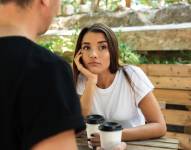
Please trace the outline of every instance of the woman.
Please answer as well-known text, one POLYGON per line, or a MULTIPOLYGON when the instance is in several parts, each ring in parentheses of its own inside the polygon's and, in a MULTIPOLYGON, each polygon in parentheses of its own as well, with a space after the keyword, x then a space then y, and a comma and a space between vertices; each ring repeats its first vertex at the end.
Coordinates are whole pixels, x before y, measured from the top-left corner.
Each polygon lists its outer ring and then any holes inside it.
MULTIPOLYGON (((114 121, 119 123, 123 126, 122 139, 123 141, 132 140, 139 140, 160 137, 166 134, 166 124, 157 101, 152 92, 154 88, 151 82, 140 68, 130 65, 120 66, 118 59, 118 43, 115 34, 110 28, 103 24, 95 24, 89 27, 85 27, 80 33, 76 46, 73 66, 74 72, 74 78, 76 82, 77 91, 80 96, 81 107, 83 115, 86 116, 90 114, 101 114, 108 121, 114 121)), ((99 145, 99 134, 93 134, 91 141, 93 145, 99 145)))

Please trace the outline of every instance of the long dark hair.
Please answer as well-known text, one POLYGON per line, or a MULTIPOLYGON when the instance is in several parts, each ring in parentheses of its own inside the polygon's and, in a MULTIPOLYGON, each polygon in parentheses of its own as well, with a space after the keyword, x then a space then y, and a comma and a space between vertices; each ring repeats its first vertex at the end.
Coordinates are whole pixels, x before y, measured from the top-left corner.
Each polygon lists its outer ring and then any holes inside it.
MULTIPOLYGON (((119 63, 119 53, 118 42, 117 38, 115 34, 107 25, 101 23, 97 23, 90 26, 86 27, 83 28, 80 33, 78 38, 75 50, 74 57, 81 48, 83 37, 84 37, 86 33, 91 32, 99 33, 103 33, 108 44, 108 47, 110 55, 110 62, 109 71, 112 73, 116 73, 119 68, 122 67, 124 73, 126 78, 130 84, 131 86, 131 81, 128 74, 127 73, 124 69, 119 63)), ((74 80, 76 84, 77 82, 78 76, 80 72, 78 70, 76 65, 74 61, 73 60, 73 64, 74 80)))

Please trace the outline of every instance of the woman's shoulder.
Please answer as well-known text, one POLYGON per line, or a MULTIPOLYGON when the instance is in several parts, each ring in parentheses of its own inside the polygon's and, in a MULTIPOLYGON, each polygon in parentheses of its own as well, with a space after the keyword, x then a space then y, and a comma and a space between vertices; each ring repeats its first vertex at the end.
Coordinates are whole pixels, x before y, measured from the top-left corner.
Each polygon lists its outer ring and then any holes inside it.
POLYGON ((123 67, 124 69, 129 75, 134 74, 140 74, 141 72, 141 75, 143 71, 142 70, 140 67, 133 65, 124 65, 123 67))
POLYGON ((142 82, 146 83, 144 84, 152 88, 154 87, 148 77, 142 69, 138 66, 131 65, 127 65, 125 66, 124 67, 125 71, 127 72, 130 78, 133 82, 139 86, 140 86, 140 83, 142 82))

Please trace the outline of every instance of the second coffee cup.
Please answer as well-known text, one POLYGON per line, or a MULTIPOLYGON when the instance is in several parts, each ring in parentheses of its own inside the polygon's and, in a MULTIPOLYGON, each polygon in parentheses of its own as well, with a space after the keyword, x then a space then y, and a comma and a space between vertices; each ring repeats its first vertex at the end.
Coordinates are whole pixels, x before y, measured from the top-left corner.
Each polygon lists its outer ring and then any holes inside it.
MULTIPOLYGON (((94 114, 92 115, 87 116, 86 121, 86 128, 87 136, 88 140, 90 138, 92 138, 91 134, 96 133, 100 132, 99 131, 98 127, 100 127, 98 126, 104 122, 104 120, 103 116, 96 114, 94 114)), ((90 148, 92 148, 92 145, 91 147, 90 142, 88 142, 89 149, 90 148)))
POLYGON ((121 143, 122 130, 122 126, 119 124, 115 122, 105 122, 99 126, 100 134, 101 148, 103 148, 105 150, 111 150, 116 146, 121 143))

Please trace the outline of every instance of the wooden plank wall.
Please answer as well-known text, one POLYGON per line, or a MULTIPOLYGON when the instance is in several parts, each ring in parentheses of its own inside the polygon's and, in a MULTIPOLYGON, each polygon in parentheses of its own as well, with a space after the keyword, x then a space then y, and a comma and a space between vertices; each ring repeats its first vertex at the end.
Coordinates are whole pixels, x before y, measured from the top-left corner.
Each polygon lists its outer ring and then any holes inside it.
POLYGON ((150 64, 146 65, 139 65, 148 76, 156 88, 154 92, 155 96, 157 97, 159 101, 164 101, 171 104, 186 105, 191 106, 191 64, 179 65, 153 64, 150 64))
POLYGON ((159 64, 150 64, 146 65, 139 65, 148 76, 154 85, 155 87, 154 93, 161 106, 162 111, 167 124, 167 125, 171 126, 172 125, 179 128, 183 129, 182 133, 178 133, 181 132, 179 131, 168 132, 166 136, 178 138, 181 142, 182 146, 185 149, 191 149, 191 64, 180 64, 176 65, 172 64, 173 65, 159 64))

